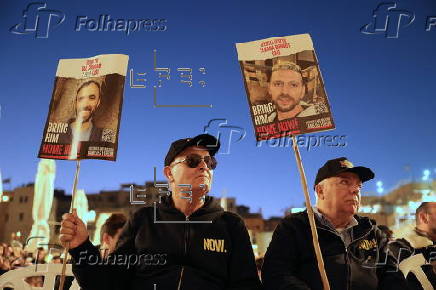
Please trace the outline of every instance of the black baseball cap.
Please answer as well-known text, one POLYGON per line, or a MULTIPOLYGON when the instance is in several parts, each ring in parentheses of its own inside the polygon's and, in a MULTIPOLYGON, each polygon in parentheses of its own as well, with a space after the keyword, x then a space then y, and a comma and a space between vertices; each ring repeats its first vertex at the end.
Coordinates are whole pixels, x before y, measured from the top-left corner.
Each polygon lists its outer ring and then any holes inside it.
POLYGON ((218 139, 211 135, 207 134, 201 134, 197 136, 192 138, 186 138, 177 140, 172 143, 166 156, 164 162, 165 166, 169 166, 177 156, 184 150, 188 147, 193 146, 204 146, 211 156, 214 156, 217 151, 218 151, 220 147, 220 143, 218 139))
POLYGON ((335 176, 343 172, 352 172, 358 175, 362 183, 374 178, 374 174, 372 170, 366 167, 359 166, 355 167, 346 157, 342 157, 334 159, 328 161, 319 169, 315 180, 314 187, 320 182, 325 179, 335 176))

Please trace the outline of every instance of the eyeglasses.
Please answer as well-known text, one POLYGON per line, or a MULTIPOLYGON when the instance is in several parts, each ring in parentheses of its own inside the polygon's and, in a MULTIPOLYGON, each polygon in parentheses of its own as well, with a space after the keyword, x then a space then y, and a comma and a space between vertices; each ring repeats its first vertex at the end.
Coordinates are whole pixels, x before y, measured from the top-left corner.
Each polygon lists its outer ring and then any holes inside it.
POLYGON ((212 156, 207 156, 201 157, 200 155, 196 154, 191 154, 187 156, 186 157, 186 158, 180 161, 173 163, 173 165, 175 165, 184 162, 191 168, 195 168, 199 165, 202 160, 206 163, 209 169, 215 169, 217 165, 217 163, 216 159, 212 156))

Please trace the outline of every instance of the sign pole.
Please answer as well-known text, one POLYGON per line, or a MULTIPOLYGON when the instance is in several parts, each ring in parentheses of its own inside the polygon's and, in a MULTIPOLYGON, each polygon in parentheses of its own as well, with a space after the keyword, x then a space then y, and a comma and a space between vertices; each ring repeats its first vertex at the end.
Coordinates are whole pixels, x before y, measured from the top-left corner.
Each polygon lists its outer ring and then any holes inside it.
POLYGON ((318 267, 320 274, 324 290, 330 290, 330 286, 328 280, 328 278, 325 271, 323 258, 321 252, 320 246, 318 240, 318 235, 315 222, 314 213, 311 205, 309 193, 307 184, 307 180, 305 174, 301 157, 297 143, 297 141, 294 135, 292 135, 292 142, 296 160, 300 175, 300 179, 302 186, 305 198, 305 202, 312 235, 312 240, 315 251, 318 267))
MULTIPOLYGON (((78 181, 80 170, 80 160, 76 160, 76 168, 73 185, 72 194, 72 198, 70 208, 70 213, 72 213, 76 215, 76 211, 74 207, 74 199, 76 194, 78 181)), ((68 256, 69 246, 69 242, 67 246, 64 250, 64 257, 61 275, 60 282, 59 290, 63 290, 64 288, 66 265, 68 256)))

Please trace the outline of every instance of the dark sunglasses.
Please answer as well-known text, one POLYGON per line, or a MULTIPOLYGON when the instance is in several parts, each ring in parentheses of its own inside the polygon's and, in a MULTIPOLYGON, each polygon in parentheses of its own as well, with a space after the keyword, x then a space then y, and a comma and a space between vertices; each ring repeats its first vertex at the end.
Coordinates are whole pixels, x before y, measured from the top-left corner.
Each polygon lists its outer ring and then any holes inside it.
POLYGON ((187 156, 186 157, 186 158, 180 161, 173 163, 173 165, 175 165, 184 162, 191 168, 195 168, 199 165, 202 160, 206 163, 209 169, 215 169, 217 165, 217 163, 216 159, 212 156, 207 156, 201 157, 200 155, 196 154, 191 154, 187 156))

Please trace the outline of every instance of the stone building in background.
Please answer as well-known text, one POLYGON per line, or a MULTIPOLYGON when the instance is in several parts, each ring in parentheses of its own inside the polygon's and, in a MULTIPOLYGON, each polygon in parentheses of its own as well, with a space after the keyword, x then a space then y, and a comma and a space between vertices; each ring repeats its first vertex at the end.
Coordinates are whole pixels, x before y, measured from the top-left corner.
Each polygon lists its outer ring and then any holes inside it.
MULTIPOLYGON (((384 196, 362 196, 360 214, 376 220, 378 224, 386 225, 394 231, 394 235, 401 235, 401 232, 414 225, 416 208, 424 201, 436 201, 434 190, 436 183, 431 181, 404 184, 384 196)), ((141 207, 158 203, 161 196, 167 194, 166 182, 162 181, 148 182, 142 185, 132 184, 122 184, 118 190, 103 190, 94 194, 87 194, 90 211, 94 211, 96 217, 87 224, 91 239, 95 244, 99 244, 99 234, 98 227, 113 213, 123 213, 128 216, 141 207)), ((34 190, 34 184, 30 183, 8 191, 4 191, 0 206, 0 242, 25 244, 33 224, 32 213, 34 190)), ((238 213, 243 219, 248 230, 256 256, 263 256, 270 241, 274 230, 282 217, 273 217, 269 219, 264 219, 261 212, 255 213, 250 212, 250 207, 236 204, 236 199, 231 197, 218 198, 222 207, 231 212, 238 213)), ((55 189, 52 209, 50 214, 49 223, 51 236, 49 242, 53 244, 59 244, 58 239, 61 218, 63 214, 69 211, 71 202, 71 196, 66 194, 64 190, 55 189)), ((290 208, 289 212, 304 210, 304 208, 290 208)), ((41 238, 41 243, 47 241, 41 238)))

